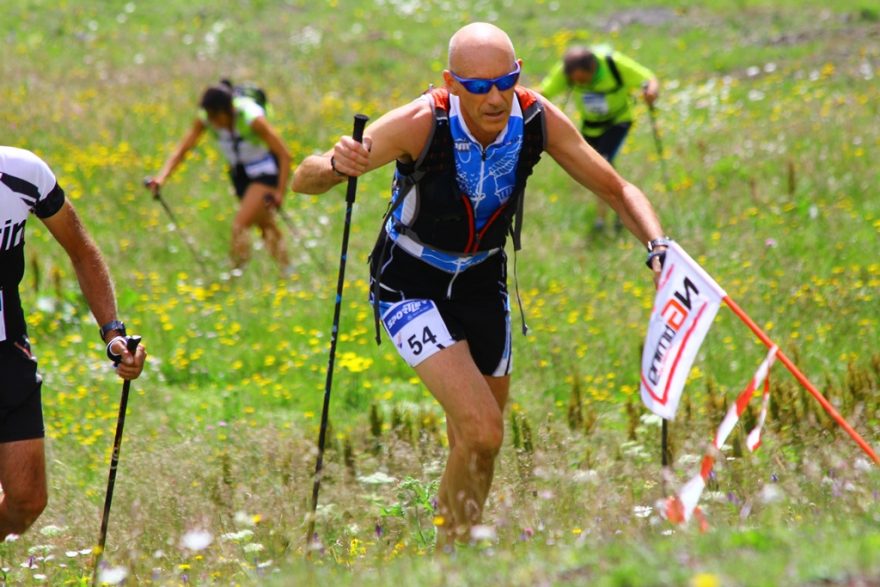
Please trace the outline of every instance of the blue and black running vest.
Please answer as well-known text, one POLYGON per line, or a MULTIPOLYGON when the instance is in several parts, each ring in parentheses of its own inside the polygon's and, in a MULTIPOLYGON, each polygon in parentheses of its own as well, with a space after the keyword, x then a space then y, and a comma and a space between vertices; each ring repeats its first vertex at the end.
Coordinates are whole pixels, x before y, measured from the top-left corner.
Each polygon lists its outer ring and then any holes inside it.
MULTIPOLYGON (((387 234, 389 239, 411 255, 440 270, 456 275, 500 252, 509 233, 516 251, 520 249, 524 191, 527 180, 545 148, 546 134, 543 108, 537 94, 518 87, 507 126, 493 143, 484 149, 468 130, 458 107, 458 98, 444 88, 431 90, 422 98, 430 102, 434 115, 434 124, 425 148, 414 163, 397 162, 389 208, 384 220, 380 240, 387 234)), ((378 299, 381 269, 388 243, 381 248, 373 283, 373 292, 378 336, 378 299)))

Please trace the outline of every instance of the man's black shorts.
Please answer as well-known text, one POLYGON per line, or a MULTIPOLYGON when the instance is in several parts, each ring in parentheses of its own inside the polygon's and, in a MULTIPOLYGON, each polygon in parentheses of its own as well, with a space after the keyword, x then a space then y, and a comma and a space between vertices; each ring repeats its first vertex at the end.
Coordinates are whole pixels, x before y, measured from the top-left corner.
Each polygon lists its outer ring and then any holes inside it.
POLYGON ((42 382, 37 370, 37 362, 30 352, 30 347, 26 338, 18 342, 6 341, 0 342, 0 443, 43 438, 45 434, 43 423, 40 391, 42 382))
POLYGON ((456 276, 435 268, 405 252, 395 244, 388 242, 382 238, 372 257, 371 276, 374 276, 381 246, 387 245, 381 276, 380 301, 394 303, 409 300, 426 299, 434 302, 453 340, 467 340, 473 360, 481 373, 488 376, 502 376, 510 374, 512 366, 510 315, 506 278, 506 258, 502 250, 481 263, 462 272, 456 276))

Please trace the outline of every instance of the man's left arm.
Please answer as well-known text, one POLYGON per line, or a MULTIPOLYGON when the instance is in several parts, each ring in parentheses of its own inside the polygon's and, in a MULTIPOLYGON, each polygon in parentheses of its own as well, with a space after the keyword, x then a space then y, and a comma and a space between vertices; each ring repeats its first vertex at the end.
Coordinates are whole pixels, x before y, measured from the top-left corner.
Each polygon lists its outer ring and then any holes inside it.
MULTIPOLYGON (((589 146, 568 118, 555 106, 544 99, 546 122, 547 144, 546 149, 548 153, 572 178, 607 202, 620 217, 625 226, 645 245, 663 236, 662 228, 655 212, 649 201, 639 188, 623 179, 605 159, 589 146)), ((659 273, 659 262, 654 267, 655 273, 659 273)))
MULTIPOLYGON (((51 216, 41 219, 54 237, 66 251, 72 263, 82 291, 93 314, 99 325, 104 325, 117 320, 117 309, 115 295, 108 269, 98 248, 86 231, 70 202, 65 201, 59 210, 51 216)), ((116 344, 113 351, 123 357, 117 369, 119 376, 125 379, 133 379, 138 377, 142 369, 145 356, 144 346, 139 346, 134 357, 124 348, 125 344, 116 344)), ((121 333, 113 330, 105 334, 105 344, 121 333)))

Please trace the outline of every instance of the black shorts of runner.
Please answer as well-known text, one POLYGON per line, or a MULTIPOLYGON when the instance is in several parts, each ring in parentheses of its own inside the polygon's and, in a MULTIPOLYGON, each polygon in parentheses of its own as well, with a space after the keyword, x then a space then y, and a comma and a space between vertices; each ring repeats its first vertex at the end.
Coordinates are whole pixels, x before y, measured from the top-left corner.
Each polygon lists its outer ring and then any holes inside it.
POLYGON ((30 347, 25 337, 18 342, 6 341, 0 342, 0 443, 43 438, 45 434, 43 422, 41 400, 41 379, 37 371, 37 362, 30 352, 30 347))
POLYGON ((458 341, 467 340, 473 360, 481 373, 488 376, 504 376, 511 372, 512 364, 510 316, 506 278, 506 258, 503 251, 455 276, 449 273, 435 268, 407 253, 383 236, 372 254, 371 283, 376 273, 375 266, 380 257, 381 247, 387 245, 381 277, 380 301, 394 303, 409 299, 429 299, 435 303, 452 338, 458 341))
MULTIPOLYGON (((277 174, 267 175, 260 175, 253 178, 249 177, 245 171, 244 165, 239 164, 229 168, 229 174, 238 198, 242 199, 248 188, 252 183, 256 183, 268 186, 273 188, 277 188, 279 178, 277 174)), ((277 166, 278 160, 273 154, 277 166)))
POLYGON ((588 144, 592 147, 607 161, 612 164, 632 125, 631 121, 613 125, 599 136, 593 136, 583 135, 588 144))

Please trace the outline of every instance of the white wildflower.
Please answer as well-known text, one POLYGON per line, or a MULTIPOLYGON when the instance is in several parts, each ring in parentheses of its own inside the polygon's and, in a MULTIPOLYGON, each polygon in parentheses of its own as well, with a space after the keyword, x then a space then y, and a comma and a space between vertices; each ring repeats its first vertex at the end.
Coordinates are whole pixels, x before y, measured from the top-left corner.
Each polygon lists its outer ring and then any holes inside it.
POLYGON ((639 518, 648 518, 652 513, 654 509, 650 506, 644 506, 638 505, 633 507, 633 511, 634 515, 639 518))
POLYGON ((361 483, 373 485, 390 484, 396 482, 396 478, 392 477, 381 471, 379 471, 367 476, 360 476, 356 478, 361 483))
POLYGON ((222 541, 242 542, 250 540, 254 535, 253 531, 248 529, 244 529, 237 532, 226 533, 220 536, 222 541))
POLYGON ((108 567, 110 568, 101 569, 98 576, 98 580, 99 584, 118 585, 129 575, 127 569, 123 567, 108 567))
POLYGON ((237 511, 234 516, 235 523, 241 526, 255 526, 254 516, 247 513, 243 511, 237 511))
POLYGON ((488 541, 492 541, 496 540, 497 536, 496 530, 493 526, 483 525, 476 525, 471 527, 471 539, 475 542, 488 541))
POLYGON ((193 551, 201 551, 208 547, 213 542, 213 537, 210 532, 203 530, 190 530, 181 537, 180 544, 183 548, 193 551))
POLYGON ((780 501, 783 497, 783 491, 775 484, 765 484, 758 495, 759 500, 764 504, 768 504, 780 501))

